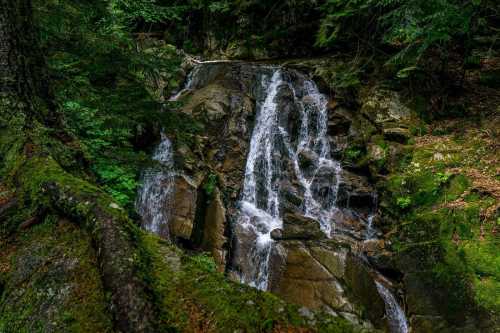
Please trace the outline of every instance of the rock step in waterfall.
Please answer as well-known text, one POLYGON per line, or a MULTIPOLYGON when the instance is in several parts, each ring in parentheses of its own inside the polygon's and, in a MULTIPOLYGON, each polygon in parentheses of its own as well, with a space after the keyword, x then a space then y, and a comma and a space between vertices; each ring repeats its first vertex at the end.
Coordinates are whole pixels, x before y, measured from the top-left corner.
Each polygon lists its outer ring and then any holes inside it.
MULTIPOLYGON (((234 204, 236 213, 227 217, 233 220, 235 248, 229 269, 242 282, 263 290, 274 290, 271 277, 276 274, 276 256, 286 256, 286 251, 276 239, 283 237, 309 237, 301 230, 294 236, 293 226, 290 230, 290 222, 306 225, 314 237, 328 239, 332 238, 347 239, 352 243, 375 238, 375 230, 372 223, 376 210, 376 200, 372 200, 372 207, 360 214, 354 209, 338 208, 340 201, 348 201, 345 205, 349 208, 349 198, 339 198, 346 173, 339 162, 332 157, 328 129, 328 100, 319 90, 315 83, 304 75, 295 71, 267 65, 240 65, 251 67, 250 72, 241 73, 229 65, 227 69, 256 81, 248 88, 255 99, 255 119, 248 149, 240 197, 234 204), (365 226, 365 233, 352 238, 353 232, 340 222, 347 215, 361 218, 365 226)), ((144 174, 137 204, 145 228, 168 238, 169 208, 174 190, 174 179, 172 143, 163 135, 152 159, 159 161, 161 168, 147 170, 144 174)), ((185 87, 169 99, 175 101, 190 93, 203 88, 218 76, 228 75, 217 61, 206 64, 197 64, 188 76, 185 87)), ((383 283, 374 280, 374 288, 383 300, 391 332, 408 333, 408 326, 402 308, 390 291, 383 283)), ((343 295, 342 286, 335 281, 335 288, 343 295)))

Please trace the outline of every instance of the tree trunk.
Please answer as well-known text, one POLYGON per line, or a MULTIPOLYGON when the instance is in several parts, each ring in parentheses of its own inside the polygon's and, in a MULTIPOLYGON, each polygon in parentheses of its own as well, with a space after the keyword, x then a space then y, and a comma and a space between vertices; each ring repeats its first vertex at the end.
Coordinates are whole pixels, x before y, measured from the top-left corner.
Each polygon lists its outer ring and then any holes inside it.
POLYGON ((0 94, 3 104, 8 104, 12 112, 23 112, 28 120, 27 126, 34 119, 48 125, 59 125, 59 118, 53 104, 48 82, 48 77, 44 60, 42 56, 34 27, 30 0, 0 0, 0 94))
POLYGON ((64 171, 50 154, 50 147, 46 147, 47 133, 64 132, 64 128, 50 92, 47 72, 37 39, 30 0, 0 0, 0 186, 7 184, 17 193, 6 204, 0 203, 0 222, 4 222, 5 212, 18 202, 27 202, 30 207, 18 207, 32 212, 50 211, 58 215, 67 217, 80 226, 91 236, 97 253, 103 285, 110 295, 109 309, 113 315, 117 332, 157 332, 155 308, 149 296, 148 285, 138 273, 141 257, 136 242, 140 232, 113 200, 98 188, 87 182, 64 171))

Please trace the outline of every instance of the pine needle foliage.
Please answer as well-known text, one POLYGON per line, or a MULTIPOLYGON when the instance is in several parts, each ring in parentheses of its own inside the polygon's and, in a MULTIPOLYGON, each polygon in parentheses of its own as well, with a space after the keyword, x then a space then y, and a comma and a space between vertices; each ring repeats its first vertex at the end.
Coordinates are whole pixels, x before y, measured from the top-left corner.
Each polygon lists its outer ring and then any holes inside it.
POLYGON ((481 35, 498 34, 498 30, 495 30, 495 18, 500 14, 500 5, 497 1, 479 0, 466 1, 460 0, 435 0, 431 1, 413 0, 328 0, 320 7, 325 14, 317 35, 316 45, 327 48, 343 46, 355 42, 363 44, 366 48, 370 48, 390 55, 387 60, 387 64, 396 65, 399 70, 398 76, 407 77, 412 71, 416 70, 430 50, 437 52, 442 59, 447 59, 451 48, 457 48, 462 51, 464 60, 471 56, 475 38, 481 35))

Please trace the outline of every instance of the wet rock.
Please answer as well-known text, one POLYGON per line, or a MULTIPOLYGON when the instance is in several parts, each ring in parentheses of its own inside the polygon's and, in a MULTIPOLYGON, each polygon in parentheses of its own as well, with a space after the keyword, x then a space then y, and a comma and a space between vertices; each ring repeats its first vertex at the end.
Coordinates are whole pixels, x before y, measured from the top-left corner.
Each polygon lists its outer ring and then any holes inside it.
POLYGON ((278 228, 271 231, 271 238, 275 240, 282 240, 283 238, 283 229, 280 229, 278 228))
POLYGON ((285 211, 298 211, 303 203, 303 197, 300 195, 295 187, 287 181, 283 183, 281 189, 282 206, 285 211))
POLYGON ((252 118, 254 114, 254 102, 250 99, 250 95, 245 93, 245 89, 250 89, 255 75, 244 66, 236 67, 227 63, 226 65, 203 66, 201 70, 206 71, 195 85, 200 88, 192 92, 191 97, 181 111, 190 116, 203 126, 205 138, 195 147, 191 147, 191 151, 196 151, 197 155, 179 152, 181 158, 184 162, 183 166, 191 175, 197 172, 216 171, 220 176, 222 185, 221 190, 224 194, 227 188, 232 188, 234 192, 238 192, 244 177, 245 159, 248 153, 248 147, 251 131, 252 118))
POLYGON ((385 244, 384 240, 378 239, 372 239, 364 241, 361 245, 361 250, 371 257, 372 256, 382 252, 385 248, 385 244))
POLYGON ((352 211, 348 209, 338 209, 334 214, 332 218, 337 228, 342 230, 344 233, 349 232, 349 236, 356 236, 357 240, 362 238, 361 232, 365 229, 365 224, 363 220, 359 217, 353 215, 352 211))
POLYGON ((239 274, 247 276, 253 276, 255 273, 256 267, 251 264, 249 260, 245 260, 248 256, 248 255, 252 254, 256 238, 256 234, 254 230, 245 227, 240 224, 236 224, 232 231, 234 236, 233 241, 231 244, 231 248, 233 252, 231 265, 230 267, 234 274, 235 280, 239 281, 239 274))
POLYGON ((230 97, 227 93, 227 89, 219 84, 211 84, 196 91, 191 98, 186 106, 181 110, 184 112, 198 118, 204 118, 208 121, 216 121, 221 119, 229 112, 230 102, 230 97))
POLYGON ((371 265, 381 272, 382 270, 386 276, 393 278, 397 280, 401 280, 401 273, 395 269, 395 266, 393 258, 392 253, 387 250, 371 254, 368 258, 371 265), (391 274, 386 274, 389 272, 391 274))
POLYGON ((345 280, 352 294, 352 297, 357 304, 371 310, 366 313, 371 322, 377 327, 384 327, 385 325, 384 317, 385 311, 385 304, 383 300, 380 296, 375 285, 374 278, 363 261, 358 257, 354 255, 347 255, 346 265, 345 280))
POLYGON ((206 211, 204 227, 203 228, 203 236, 201 244, 201 248, 206 251, 209 251, 212 255, 219 271, 223 272, 225 270, 226 256, 226 251, 225 247, 226 241, 225 233, 226 223, 226 210, 222 201, 220 192, 218 188, 216 188, 213 193, 213 197, 206 211))
POLYGON ((298 155, 298 159, 300 167, 304 169, 309 167, 314 166, 318 158, 316 154, 313 151, 309 150, 301 150, 298 155))
POLYGON ((293 213, 289 212, 284 215, 283 220, 283 231, 281 237, 283 239, 300 239, 304 240, 309 239, 321 239, 325 237, 325 236, 320 227, 319 223, 315 220, 311 218, 306 217, 298 213, 293 213))
POLYGON ((179 176, 175 178, 174 193, 172 201, 172 213, 169 225, 171 236, 189 240, 191 236, 193 229, 196 210, 197 192, 197 186, 190 181, 186 176, 179 176))
POLYGON ((338 111, 329 116, 328 125, 328 134, 331 136, 337 136, 339 135, 343 136, 348 135, 351 125, 351 119, 347 115, 342 112, 338 111))
POLYGON ((277 242, 273 244, 270 254, 269 266, 274 268, 269 272, 268 283, 268 290, 274 290, 278 288, 281 282, 281 279, 286 268, 287 249, 283 244, 283 242, 277 242))
POLYGON ((347 249, 340 248, 335 251, 332 250, 319 245, 312 245, 310 248, 310 252, 314 258, 324 266, 331 274, 337 278, 342 279, 345 273, 346 259, 347 253, 348 253, 347 249))
POLYGON ((374 190, 368 182, 366 178, 345 170, 343 170, 341 175, 342 181, 339 186, 338 198, 337 202, 340 207, 355 209, 364 213, 368 213, 374 204, 374 190))
POLYGON ((272 291, 281 297, 286 301, 296 304, 302 305, 310 309, 319 309, 345 311, 349 312, 353 310, 346 298, 344 296, 344 292, 341 285, 330 272, 315 259, 303 243, 295 241, 287 241, 282 243, 286 250, 287 255, 282 273, 272 291))

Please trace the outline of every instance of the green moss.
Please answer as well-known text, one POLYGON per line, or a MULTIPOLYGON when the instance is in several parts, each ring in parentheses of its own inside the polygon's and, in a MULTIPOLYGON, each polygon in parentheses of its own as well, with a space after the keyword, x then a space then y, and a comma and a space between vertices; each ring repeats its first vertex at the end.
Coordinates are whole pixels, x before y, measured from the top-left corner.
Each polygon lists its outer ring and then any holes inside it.
POLYGON ((476 140, 452 141, 446 138, 436 138, 429 144, 416 147, 410 163, 403 166, 390 175, 384 186, 386 193, 385 198, 389 212, 395 219, 401 221, 397 226, 398 230, 392 240, 393 248, 401 258, 414 258, 418 264, 417 270, 433 283, 432 296, 436 298, 435 302, 439 303, 445 300, 447 305, 440 308, 440 312, 453 325, 458 325, 474 313, 481 311, 494 315, 500 313, 498 301, 500 278, 498 256, 500 249, 499 242, 495 240, 494 223, 491 217, 484 221, 484 211, 495 204, 495 199, 482 192, 476 191, 472 180, 451 168, 481 167, 480 160, 475 154, 479 154, 484 144, 476 140))
POLYGON ((277 329, 312 327, 316 330, 323 332, 354 332, 353 327, 345 321, 322 314, 318 314, 316 323, 309 322, 299 314, 298 307, 285 303, 272 294, 260 291, 253 288, 230 281, 222 274, 217 272, 212 258, 203 254, 193 256, 189 256, 182 253, 178 249, 150 234, 143 234, 139 240, 144 265, 149 267, 144 276, 151 286, 155 300, 163 311, 160 315, 164 327, 181 331, 190 331, 196 327, 204 331, 231 332, 241 330, 247 332, 271 332, 277 329))
POLYGON ((203 188, 208 198, 210 198, 212 195, 216 187, 218 182, 217 175, 212 173, 210 173, 206 178, 206 180, 203 185, 203 188))
POLYGON ((7 270, 1 270, 0 279, 5 288, 0 300, 0 332, 46 332, 50 331, 79 332, 113 332, 113 324, 107 309, 107 302, 99 273, 95 254, 90 245, 90 239, 77 226, 53 216, 49 216, 45 221, 20 234, 15 243, 15 248, 11 248, 8 244, 0 245, 0 251, 7 254, 7 270))

